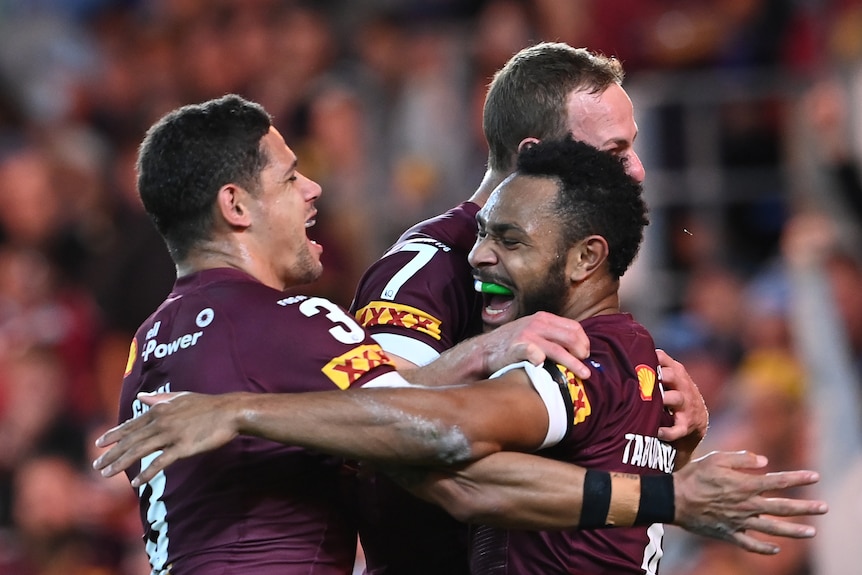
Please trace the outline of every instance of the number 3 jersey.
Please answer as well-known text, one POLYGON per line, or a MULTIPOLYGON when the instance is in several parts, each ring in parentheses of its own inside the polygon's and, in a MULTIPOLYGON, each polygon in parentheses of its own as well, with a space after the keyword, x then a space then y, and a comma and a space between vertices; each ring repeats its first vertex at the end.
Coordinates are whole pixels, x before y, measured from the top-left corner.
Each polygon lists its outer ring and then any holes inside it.
MULTIPOLYGON (((338 458, 253 437, 239 437, 220 449, 174 463, 138 491, 146 547, 154 573, 293 574, 351 574, 357 533, 350 509, 354 495, 349 489, 351 478, 338 458)), ((122 388, 119 418, 122 422, 148 409, 136 397, 137 392, 188 391, 215 394, 237 391, 262 392, 297 392, 340 389, 363 385, 395 369, 378 344, 371 340, 346 311, 322 297, 289 296, 265 286, 239 270, 214 269, 179 278, 167 299, 141 327, 133 340, 122 388)), ((126 471, 130 478, 139 473, 138 464, 126 471)))
MULTIPOLYGON (((590 339, 590 378, 582 381, 562 367, 571 400, 571 429, 558 444, 540 451, 536 454, 590 468, 644 475, 672 473, 676 454, 673 448, 656 437, 658 427, 672 425, 672 417, 663 406, 654 342, 648 332, 628 314, 612 314, 590 317, 580 322, 590 339)), ((476 575, 521 575, 539 573, 544 575, 655 574, 661 557, 662 525, 648 527, 616 528, 589 530, 525 531, 475 527, 471 535, 471 574, 476 575)))

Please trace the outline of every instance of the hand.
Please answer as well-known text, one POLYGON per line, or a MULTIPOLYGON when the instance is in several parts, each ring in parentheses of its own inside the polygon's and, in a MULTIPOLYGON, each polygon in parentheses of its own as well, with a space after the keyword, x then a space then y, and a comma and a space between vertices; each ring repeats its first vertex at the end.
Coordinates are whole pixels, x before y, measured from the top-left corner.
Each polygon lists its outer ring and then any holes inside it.
POLYGON ((695 460, 674 475, 676 513, 674 524, 694 533, 730 542, 748 551, 763 554, 774 554, 781 550, 778 546, 749 536, 746 531, 755 531, 766 534, 794 538, 809 538, 814 536, 816 530, 811 526, 765 516, 788 517, 827 513, 827 504, 821 501, 763 497, 764 492, 813 484, 820 479, 815 471, 795 471, 761 474, 752 474, 746 470, 762 469, 767 463, 766 458, 749 452, 713 452, 695 460))
POLYGON ((833 252, 838 245, 838 233, 835 222, 825 215, 817 213, 802 213, 791 218, 785 226, 781 239, 781 250, 784 258, 792 268, 804 269, 819 265, 827 260, 829 254, 833 252))
POLYGON ((673 427, 659 427, 658 438, 672 443, 677 450, 677 468, 681 468, 689 459, 706 434, 709 419, 707 410, 703 397, 683 365, 672 358, 662 350, 656 350, 661 368, 662 381, 665 392, 663 398, 665 407, 673 413, 674 419, 673 427))
POLYGON ((488 373, 492 373, 512 363, 526 360, 534 365, 541 365, 547 358, 567 368, 580 378, 587 379, 590 375, 590 369, 581 361, 589 357, 589 339, 578 322, 545 312, 538 312, 532 315, 517 319, 475 339, 481 346, 488 373))
POLYGON ((96 447, 114 446, 94 461, 93 467, 106 477, 112 476, 127 468, 149 454, 162 450, 131 482, 133 487, 137 487, 150 480, 159 472, 175 461, 218 448, 226 444, 238 435, 235 417, 235 402, 225 396, 183 392, 158 394, 142 393, 137 396, 144 403, 153 407, 143 414, 109 430, 96 440, 96 447))

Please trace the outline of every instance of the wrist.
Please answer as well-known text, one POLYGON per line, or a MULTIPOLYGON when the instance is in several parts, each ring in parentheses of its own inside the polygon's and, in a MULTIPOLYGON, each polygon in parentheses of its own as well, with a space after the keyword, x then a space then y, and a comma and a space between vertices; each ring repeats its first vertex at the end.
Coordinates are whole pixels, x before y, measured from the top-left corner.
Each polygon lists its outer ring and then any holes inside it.
POLYGON ((582 512, 578 527, 584 529, 616 526, 621 527, 650 525, 654 523, 672 523, 675 515, 674 480, 673 475, 665 474, 643 476, 587 470, 584 481, 582 512))

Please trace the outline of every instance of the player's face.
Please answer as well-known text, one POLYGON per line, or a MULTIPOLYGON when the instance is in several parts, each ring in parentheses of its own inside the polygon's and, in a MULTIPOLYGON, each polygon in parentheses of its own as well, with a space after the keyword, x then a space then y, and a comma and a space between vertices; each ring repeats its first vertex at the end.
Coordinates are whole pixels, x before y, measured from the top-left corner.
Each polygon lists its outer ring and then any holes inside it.
POLYGON ((570 94, 567 105, 569 121, 569 127, 574 139, 579 140, 623 159, 628 174, 639 183, 645 179, 644 167, 634 150, 634 142, 639 131, 634 119, 631 100, 620 85, 613 83, 603 92, 596 94, 585 91, 575 91, 570 94))
POLYGON ((512 296, 490 295, 484 294, 482 317, 487 331, 520 317, 540 311, 565 314, 570 292, 570 284, 566 274, 567 253, 563 250, 559 225, 553 209, 558 192, 558 184, 554 179, 522 176, 512 176, 497 188, 477 216, 479 227, 478 238, 468 258, 477 279, 505 286, 513 292, 512 296))
POLYGON ((323 248, 307 237, 307 229, 314 225, 317 212, 314 203, 321 193, 321 186, 297 172, 297 158, 276 129, 272 128, 262 139, 263 148, 269 159, 267 166, 261 172, 261 189, 257 206, 259 213, 257 221, 259 237, 266 238, 264 252, 268 255, 273 274, 285 288, 310 282, 318 278, 322 272, 320 257, 323 248))

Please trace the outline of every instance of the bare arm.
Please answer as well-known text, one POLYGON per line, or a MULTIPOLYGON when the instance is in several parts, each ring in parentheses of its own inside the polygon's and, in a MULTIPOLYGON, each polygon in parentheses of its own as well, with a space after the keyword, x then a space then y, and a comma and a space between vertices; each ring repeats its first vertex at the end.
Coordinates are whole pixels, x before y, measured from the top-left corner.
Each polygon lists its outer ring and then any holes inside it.
MULTIPOLYGON (((808 538, 815 534, 813 527, 777 518, 821 514, 826 512, 826 504, 820 501, 762 497, 763 492, 812 484, 820 479, 814 471, 797 471, 762 474, 750 473, 766 464, 765 458, 749 453, 714 452, 690 463, 685 469, 674 474, 675 524, 696 534, 728 541, 748 551, 764 554, 778 553, 778 546, 749 536, 751 531, 791 538, 808 538)), ((472 463, 454 468, 429 470, 420 482, 415 475, 402 481, 414 494, 440 505, 459 520, 519 529, 558 529, 578 527, 583 499, 584 469, 565 463, 522 453, 500 452, 472 463)), ((638 500, 629 500, 629 514, 636 514, 638 500)), ((617 476, 614 481, 638 481, 624 476, 617 476)))
POLYGON ((136 486, 150 480, 159 471, 177 460, 220 447, 240 434, 258 436, 283 443, 302 446, 358 459, 411 464, 451 464, 473 460, 500 450, 533 450, 541 445, 548 431, 549 421, 547 407, 523 370, 516 369, 499 378, 474 385, 443 388, 385 388, 289 394, 236 393, 217 395, 187 393, 154 395, 142 394, 141 399, 152 406, 147 412, 106 432, 96 443, 101 447, 115 444, 93 464, 107 477, 116 474, 153 452, 162 451, 132 483, 136 486))

